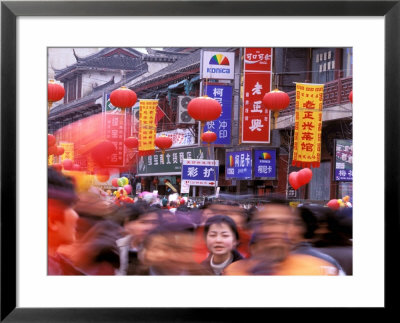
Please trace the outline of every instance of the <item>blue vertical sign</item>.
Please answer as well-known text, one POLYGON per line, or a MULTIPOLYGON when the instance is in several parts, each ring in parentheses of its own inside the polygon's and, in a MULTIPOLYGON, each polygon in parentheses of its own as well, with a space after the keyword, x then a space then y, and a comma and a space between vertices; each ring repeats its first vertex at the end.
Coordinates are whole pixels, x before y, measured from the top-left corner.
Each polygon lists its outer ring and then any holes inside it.
POLYGON ((226 173, 225 175, 226 179, 252 179, 252 150, 246 150, 244 151, 226 152, 226 158, 225 165, 226 173))
POLYGON ((216 100, 220 103, 222 107, 222 111, 221 116, 217 119, 213 121, 206 122, 204 128, 204 132, 209 131, 216 132, 217 138, 214 144, 231 145, 231 135, 232 113, 232 86, 228 85, 206 85, 206 92, 207 96, 216 100))
POLYGON ((259 149, 261 150, 256 149, 254 152, 254 178, 265 178, 276 179, 276 150, 272 149, 259 149))

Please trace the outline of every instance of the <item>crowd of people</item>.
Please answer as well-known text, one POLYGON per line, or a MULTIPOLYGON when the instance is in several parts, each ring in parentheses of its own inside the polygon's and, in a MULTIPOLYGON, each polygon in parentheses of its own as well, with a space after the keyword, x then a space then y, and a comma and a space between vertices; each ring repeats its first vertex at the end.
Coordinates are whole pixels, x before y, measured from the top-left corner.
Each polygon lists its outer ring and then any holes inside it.
POLYGON ((94 191, 78 192, 74 185, 74 180, 49 166, 48 171, 48 275, 281 275, 352 275, 352 208, 335 210, 321 205, 290 205, 286 200, 277 196, 270 196, 251 207, 231 200, 209 200, 200 205, 189 205, 183 199, 176 203, 165 198, 153 199, 136 198, 134 203, 116 204, 107 197, 94 191))

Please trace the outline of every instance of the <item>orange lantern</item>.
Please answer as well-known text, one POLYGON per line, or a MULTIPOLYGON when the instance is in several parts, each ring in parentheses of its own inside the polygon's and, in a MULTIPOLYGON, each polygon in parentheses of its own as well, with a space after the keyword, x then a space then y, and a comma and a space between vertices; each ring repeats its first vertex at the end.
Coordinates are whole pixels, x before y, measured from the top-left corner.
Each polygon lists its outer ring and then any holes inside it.
POLYGON ((124 142, 125 146, 132 149, 138 147, 138 139, 134 137, 128 137, 124 142))
POLYGON ((107 182, 109 180, 110 176, 109 171, 106 169, 100 169, 96 171, 96 176, 98 181, 101 182, 107 182))
POLYGON ((135 104, 137 100, 137 96, 135 92, 131 90, 124 86, 122 86, 122 87, 111 92, 110 97, 110 101, 113 106, 120 108, 130 108, 135 104))
POLYGON ((163 134, 155 139, 155 145, 162 150, 162 154, 164 155, 166 149, 170 148, 172 145, 172 139, 169 137, 163 134))
POLYGON ((350 102, 353 103, 353 91, 350 91, 349 98, 350 102))

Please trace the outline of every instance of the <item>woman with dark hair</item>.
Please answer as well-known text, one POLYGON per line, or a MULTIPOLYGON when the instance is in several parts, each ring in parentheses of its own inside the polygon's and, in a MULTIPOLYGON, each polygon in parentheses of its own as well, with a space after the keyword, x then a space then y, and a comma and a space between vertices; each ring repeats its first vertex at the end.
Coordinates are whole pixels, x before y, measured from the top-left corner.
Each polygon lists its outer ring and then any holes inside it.
POLYGON ((239 239, 239 235, 237 227, 233 219, 225 215, 216 215, 207 219, 207 220, 204 226, 204 234, 209 254, 207 258, 201 263, 207 268, 211 274, 217 275, 221 275, 225 267, 238 260, 243 259, 243 257, 237 250, 239 239))

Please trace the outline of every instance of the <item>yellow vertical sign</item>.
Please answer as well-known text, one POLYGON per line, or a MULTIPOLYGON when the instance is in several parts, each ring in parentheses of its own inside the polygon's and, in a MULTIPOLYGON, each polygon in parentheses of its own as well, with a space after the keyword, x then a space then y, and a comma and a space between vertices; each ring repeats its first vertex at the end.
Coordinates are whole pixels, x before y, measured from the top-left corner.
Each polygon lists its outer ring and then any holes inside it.
POLYGON ((139 155, 144 156, 153 154, 155 150, 156 126, 155 120, 157 105, 158 107, 158 100, 140 100, 139 115, 139 149, 139 155))
POLYGON ((297 83, 296 88, 295 126, 293 160, 292 165, 299 167, 319 167, 321 158, 321 141, 322 119, 323 98, 324 86, 323 84, 303 84, 297 83))
POLYGON ((74 143, 68 142, 60 142, 60 146, 64 148, 64 152, 61 156, 61 162, 65 160, 65 159, 69 159, 73 161, 74 159, 74 143))

